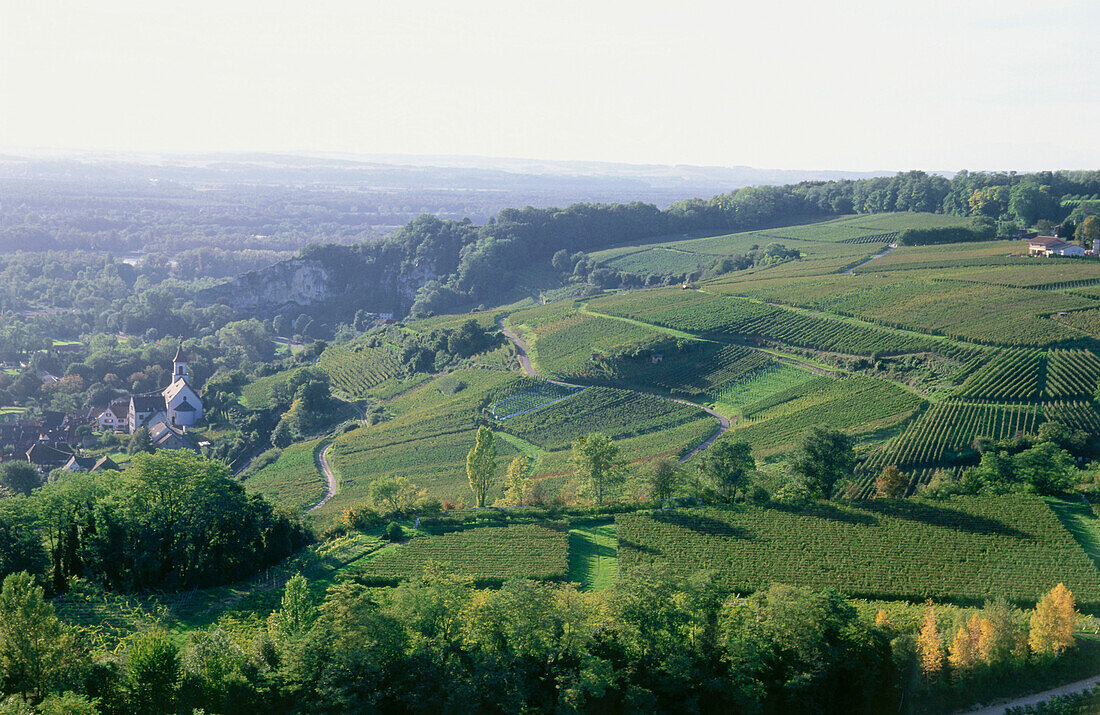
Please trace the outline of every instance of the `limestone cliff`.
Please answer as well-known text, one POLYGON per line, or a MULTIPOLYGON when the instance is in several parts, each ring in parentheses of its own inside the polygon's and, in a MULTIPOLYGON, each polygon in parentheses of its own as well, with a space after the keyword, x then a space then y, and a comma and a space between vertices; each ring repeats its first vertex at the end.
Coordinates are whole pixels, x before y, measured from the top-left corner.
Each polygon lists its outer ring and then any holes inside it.
POLYGON ((223 304, 245 316, 268 317, 281 313, 305 312, 323 319, 326 324, 348 319, 358 310, 373 312, 391 312, 400 317, 407 313, 420 286, 437 277, 431 261, 420 261, 414 266, 405 265, 401 260, 376 246, 330 246, 321 247, 264 269, 244 274, 229 282, 203 291, 197 296, 200 302, 223 304))

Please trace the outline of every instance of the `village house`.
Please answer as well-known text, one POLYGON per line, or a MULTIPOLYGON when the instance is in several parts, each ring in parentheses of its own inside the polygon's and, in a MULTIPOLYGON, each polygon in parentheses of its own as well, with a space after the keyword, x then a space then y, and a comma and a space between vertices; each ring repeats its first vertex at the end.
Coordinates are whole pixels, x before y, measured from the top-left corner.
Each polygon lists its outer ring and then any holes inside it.
POLYGON ((69 445, 61 443, 52 445, 43 440, 34 443, 26 452, 26 460, 43 472, 48 472, 65 464, 73 455, 73 450, 69 445))
POLYGON ((127 430, 128 426, 128 422, 130 405, 130 398, 121 398, 111 402, 108 407, 98 412, 95 416, 96 425, 99 431, 109 431, 114 432, 127 430))
POLYGON ((161 421, 152 425, 149 430, 152 446, 156 449, 164 449, 175 450, 184 449, 199 453, 198 448, 180 431, 161 421))
POLYGON ((112 460, 107 456, 97 458, 92 456, 82 456, 74 455, 63 465, 62 469, 68 472, 97 472, 110 470, 121 471, 121 468, 112 460))
POLYGON ((1075 244, 1069 243, 1060 238, 1052 236, 1038 236, 1028 240, 1028 251, 1030 256, 1050 256, 1054 255, 1069 256, 1082 256, 1086 255, 1085 249, 1075 244))

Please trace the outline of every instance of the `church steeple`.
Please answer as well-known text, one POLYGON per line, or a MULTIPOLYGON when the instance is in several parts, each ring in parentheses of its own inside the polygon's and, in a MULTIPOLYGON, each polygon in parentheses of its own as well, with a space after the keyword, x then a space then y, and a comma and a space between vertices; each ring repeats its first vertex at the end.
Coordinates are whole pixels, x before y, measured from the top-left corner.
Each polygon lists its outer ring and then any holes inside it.
POLYGON ((173 369, 172 382, 181 379, 186 383, 189 379, 187 361, 182 349, 182 340, 178 347, 177 352, 173 360, 173 369))

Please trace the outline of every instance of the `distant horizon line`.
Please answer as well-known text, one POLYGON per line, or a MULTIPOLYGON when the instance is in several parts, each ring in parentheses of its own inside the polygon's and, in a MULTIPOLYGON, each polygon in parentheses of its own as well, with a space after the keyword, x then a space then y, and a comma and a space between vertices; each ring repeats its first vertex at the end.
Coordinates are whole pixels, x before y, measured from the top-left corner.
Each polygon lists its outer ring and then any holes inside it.
MULTIPOLYGON (((831 173, 861 175, 868 177, 887 176, 913 171, 949 177, 962 171, 994 173, 1032 173, 1036 171, 1086 171, 1090 169, 960 169, 890 168, 870 169, 818 168, 795 168, 760 166, 745 164, 706 164, 686 162, 671 162, 614 161, 597 159, 561 159, 452 153, 369 152, 301 149, 291 150, 261 149, 209 150, 90 149, 69 147, 9 146, 0 144, 0 161, 15 158, 56 158, 77 159, 89 157, 109 159, 192 159, 224 157, 246 157, 250 156, 337 159, 367 163, 393 164, 401 160, 450 162, 478 160, 489 162, 522 163, 556 165, 579 165, 652 169, 672 168, 706 170, 745 170, 782 173, 831 173)), ((463 168, 444 165, 439 168, 463 168)))

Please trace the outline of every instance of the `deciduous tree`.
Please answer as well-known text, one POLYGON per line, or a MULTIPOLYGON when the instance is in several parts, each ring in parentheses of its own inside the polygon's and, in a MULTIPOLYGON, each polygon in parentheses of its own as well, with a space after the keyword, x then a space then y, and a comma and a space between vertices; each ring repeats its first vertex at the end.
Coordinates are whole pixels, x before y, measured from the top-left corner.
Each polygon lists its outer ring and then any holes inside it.
POLYGON ((1091 249, 1094 241, 1100 239, 1100 217, 1094 216, 1087 216, 1077 227, 1075 233, 1075 238, 1086 248, 1091 249))
POLYGON ((466 469, 470 486, 474 494, 477 508, 486 506, 488 495, 495 483, 496 461, 496 452, 492 430, 482 425, 478 430, 475 445, 469 452, 466 459, 466 469))
POLYGON ((1029 640, 1029 644, 1034 653, 1059 655, 1075 644, 1074 636, 1077 614, 1075 600, 1071 591, 1067 589, 1063 583, 1059 583, 1040 600, 1031 618, 1029 640))
POLYGON ((906 490, 908 486, 908 479, 900 470, 897 465, 887 465, 876 480, 876 496, 882 498, 898 498, 904 496, 906 490))
POLYGON ((505 487, 504 502, 511 506, 520 506, 526 503, 530 494, 531 485, 528 475, 528 458, 520 454, 512 460, 507 469, 505 479, 505 487))
POLYGON ((938 677, 942 670, 944 657, 942 638, 938 626, 934 606, 929 602, 919 630, 917 642, 917 650, 921 671, 927 682, 931 682, 938 677))
POLYGON ((756 466, 749 443, 721 439, 700 455, 697 467, 705 486, 726 501, 732 500, 738 490, 744 489, 748 484, 749 479, 756 466))
POLYGON ((649 474, 649 489, 651 497, 655 500, 662 501, 670 499, 675 492, 679 482, 679 473, 677 467, 669 459, 661 458, 654 461, 649 474))
POLYGON ((128 653, 127 670, 130 682, 132 702, 139 712, 151 715, 172 712, 181 676, 181 662, 178 648, 168 635, 162 631, 154 630, 140 634, 132 642, 128 653))
POLYGON ((855 457, 853 451, 853 438, 840 431, 815 426, 803 439, 792 457, 790 464, 792 472, 803 480, 807 487, 815 494, 828 498, 839 480, 851 474, 855 464, 855 457))
POLYGON ((0 686, 8 693, 14 692, 33 702, 37 702, 53 688, 60 685, 75 673, 83 655, 71 631, 58 619, 53 606, 45 601, 43 590, 27 572, 19 572, 6 576, 0 588, 0 686))
POLYGON ((576 470, 586 491, 596 498, 597 503, 602 503, 614 487, 625 480, 625 465, 619 455, 619 447, 606 435, 596 432, 581 438, 572 444, 571 463, 576 470))
POLYGON ((34 489, 42 485, 42 476, 34 466, 27 462, 19 461, 12 461, 0 465, 0 485, 17 494, 29 495, 34 489))

